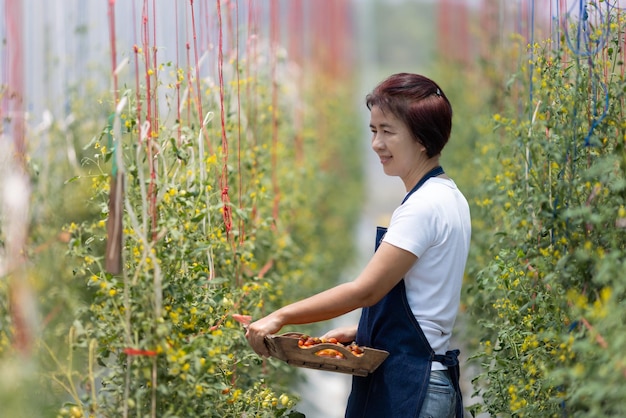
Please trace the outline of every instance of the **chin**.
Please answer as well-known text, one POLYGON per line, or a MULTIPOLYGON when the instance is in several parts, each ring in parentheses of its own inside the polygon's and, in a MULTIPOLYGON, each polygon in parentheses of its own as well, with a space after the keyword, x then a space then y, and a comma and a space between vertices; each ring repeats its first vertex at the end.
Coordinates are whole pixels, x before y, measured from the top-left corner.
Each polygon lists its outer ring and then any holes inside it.
POLYGON ((384 174, 391 177, 396 176, 398 175, 394 173, 394 172, 389 169, 385 168, 383 168, 384 174))

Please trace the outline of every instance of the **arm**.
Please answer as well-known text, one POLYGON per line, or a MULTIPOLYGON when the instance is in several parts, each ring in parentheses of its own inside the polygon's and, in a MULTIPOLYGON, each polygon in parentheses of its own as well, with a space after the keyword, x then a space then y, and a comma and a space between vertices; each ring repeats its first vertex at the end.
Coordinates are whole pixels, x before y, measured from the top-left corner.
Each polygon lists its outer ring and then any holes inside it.
POLYGON ((316 322, 331 319, 349 312, 355 309, 373 305, 385 296, 402 278, 417 259, 416 255, 384 242, 383 242, 365 268, 354 281, 341 284, 310 297, 283 307, 251 324, 246 333, 246 337, 254 350, 260 355, 265 356, 269 355, 263 339, 267 335, 277 333, 283 326, 316 322))

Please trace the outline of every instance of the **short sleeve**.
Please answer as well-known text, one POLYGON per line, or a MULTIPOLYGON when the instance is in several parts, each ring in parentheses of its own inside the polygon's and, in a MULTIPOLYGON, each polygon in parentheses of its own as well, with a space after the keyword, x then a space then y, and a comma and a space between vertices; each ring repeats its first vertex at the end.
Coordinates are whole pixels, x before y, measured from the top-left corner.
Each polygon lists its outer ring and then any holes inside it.
POLYGON ((436 237, 435 209, 428 202, 412 197, 396 209, 392 215, 387 233, 384 237, 383 241, 402 249, 410 252, 420 258, 426 250, 434 244, 436 237))

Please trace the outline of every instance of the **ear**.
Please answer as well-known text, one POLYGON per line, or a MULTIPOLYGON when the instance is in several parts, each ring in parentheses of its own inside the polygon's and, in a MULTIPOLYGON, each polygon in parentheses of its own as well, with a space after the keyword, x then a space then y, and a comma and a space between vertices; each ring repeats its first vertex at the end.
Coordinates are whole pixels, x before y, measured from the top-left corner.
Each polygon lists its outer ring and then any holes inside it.
POLYGON ((419 147, 419 151, 425 153, 427 150, 420 138, 417 138, 417 142, 419 147))

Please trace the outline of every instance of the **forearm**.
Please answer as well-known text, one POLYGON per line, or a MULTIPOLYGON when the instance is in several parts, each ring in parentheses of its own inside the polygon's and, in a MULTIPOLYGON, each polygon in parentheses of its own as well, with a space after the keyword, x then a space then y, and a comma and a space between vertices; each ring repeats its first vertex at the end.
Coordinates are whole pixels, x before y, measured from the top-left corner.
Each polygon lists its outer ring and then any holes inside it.
POLYGON ((412 254, 387 244, 383 243, 363 272, 353 281, 342 284, 303 300, 288 305, 250 324, 246 333, 248 341, 257 354, 264 356, 270 355, 264 343, 264 338, 268 335, 277 333, 286 325, 294 325, 324 321, 337 317, 362 307, 370 306, 376 303, 395 286, 417 258, 412 254))
POLYGON ((265 336, 277 333, 284 325, 311 323, 330 319, 344 314, 362 306, 364 299, 358 286, 353 282, 349 282, 284 307, 250 324, 246 332, 246 338, 257 354, 264 356, 269 356, 269 352, 264 342, 265 336))
POLYGON ((357 286, 354 282, 345 283, 279 309, 273 313, 283 325, 289 325, 302 324, 322 321, 334 318, 364 306, 365 298, 361 296, 357 286))

